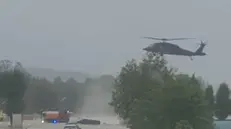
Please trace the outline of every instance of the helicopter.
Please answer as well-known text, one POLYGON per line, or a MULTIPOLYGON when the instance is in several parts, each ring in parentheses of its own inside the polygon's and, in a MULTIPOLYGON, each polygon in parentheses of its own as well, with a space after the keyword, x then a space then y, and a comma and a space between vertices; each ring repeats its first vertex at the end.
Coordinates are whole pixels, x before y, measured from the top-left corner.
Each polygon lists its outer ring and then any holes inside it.
POLYGON ((195 39, 193 38, 174 38, 170 39, 164 38, 145 37, 142 38, 157 40, 161 40, 162 42, 152 44, 147 47, 143 48, 145 51, 157 54, 160 54, 162 56, 165 54, 170 55, 185 56, 189 56, 191 60, 193 60, 192 56, 204 56, 207 54, 203 52, 203 50, 206 45, 206 43, 202 41, 201 42, 199 47, 195 52, 188 50, 182 48, 175 44, 167 42, 167 41, 180 40, 184 40, 195 39))

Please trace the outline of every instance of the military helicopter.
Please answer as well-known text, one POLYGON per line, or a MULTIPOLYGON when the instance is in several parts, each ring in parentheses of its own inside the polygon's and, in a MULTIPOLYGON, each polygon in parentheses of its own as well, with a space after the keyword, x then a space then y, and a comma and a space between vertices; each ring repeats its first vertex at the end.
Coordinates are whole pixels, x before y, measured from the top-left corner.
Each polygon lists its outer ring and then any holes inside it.
POLYGON ((175 44, 170 43, 166 41, 180 40, 184 40, 195 39, 193 38, 174 38, 170 39, 164 38, 145 37, 142 38, 157 40, 161 40, 162 42, 152 44, 145 48, 142 49, 145 50, 145 51, 157 54, 160 54, 162 56, 165 54, 170 55, 185 56, 189 56, 191 60, 193 60, 192 56, 204 56, 207 54, 203 52, 203 50, 206 45, 206 43, 202 41, 201 40, 200 47, 194 52, 193 52, 189 50, 184 49, 175 44))

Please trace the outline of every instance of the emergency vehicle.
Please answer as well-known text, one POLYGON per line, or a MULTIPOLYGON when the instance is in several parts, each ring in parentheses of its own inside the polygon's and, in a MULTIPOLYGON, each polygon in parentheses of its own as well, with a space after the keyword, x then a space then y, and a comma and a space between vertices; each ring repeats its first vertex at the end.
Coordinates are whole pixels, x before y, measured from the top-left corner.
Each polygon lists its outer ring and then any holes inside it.
POLYGON ((42 123, 46 122, 49 123, 60 123, 65 122, 65 123, 69 122, 70 117, 70 113, 67 111, 46 111, 42 112, 42 123))

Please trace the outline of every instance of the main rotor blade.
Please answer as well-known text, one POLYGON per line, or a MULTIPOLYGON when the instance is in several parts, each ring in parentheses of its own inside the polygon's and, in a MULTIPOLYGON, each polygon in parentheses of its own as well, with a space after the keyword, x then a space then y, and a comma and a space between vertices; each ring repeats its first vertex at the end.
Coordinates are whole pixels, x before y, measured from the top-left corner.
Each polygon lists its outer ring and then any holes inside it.
POLYGON ((159 38, 149 37, 141 37, 143 38, 156 40, 165 40, 163 38, 159 38))
POLYGON ((171 40, 185 40, 194 39, 196 38, 173 38, 171 39, 167 39, 168 41, 171 40))
POLYGON ((194 38, 162 38, 148 37, 143 37, 143 38, 155 40, 169 41, 178 40, 183 40, 196 39, 194 38))

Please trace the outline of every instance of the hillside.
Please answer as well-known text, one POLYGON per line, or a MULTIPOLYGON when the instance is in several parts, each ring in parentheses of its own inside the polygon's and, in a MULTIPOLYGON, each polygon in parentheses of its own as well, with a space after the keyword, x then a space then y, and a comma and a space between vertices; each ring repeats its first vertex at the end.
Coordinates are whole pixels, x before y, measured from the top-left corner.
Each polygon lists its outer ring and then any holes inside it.
POLYGON ((66 80, 71 77, 78 81, 79 82, 84 82, 86 78, 91 77, 90 75, 85 73, 73 71, 66 71, 56 70, 48 68, 26 68, 27 72, 29 72, 31 75, 39 77, 44 77, 50 80, 52 80, 56 77, 59 76, 63 79, 61 80, 66 80))

